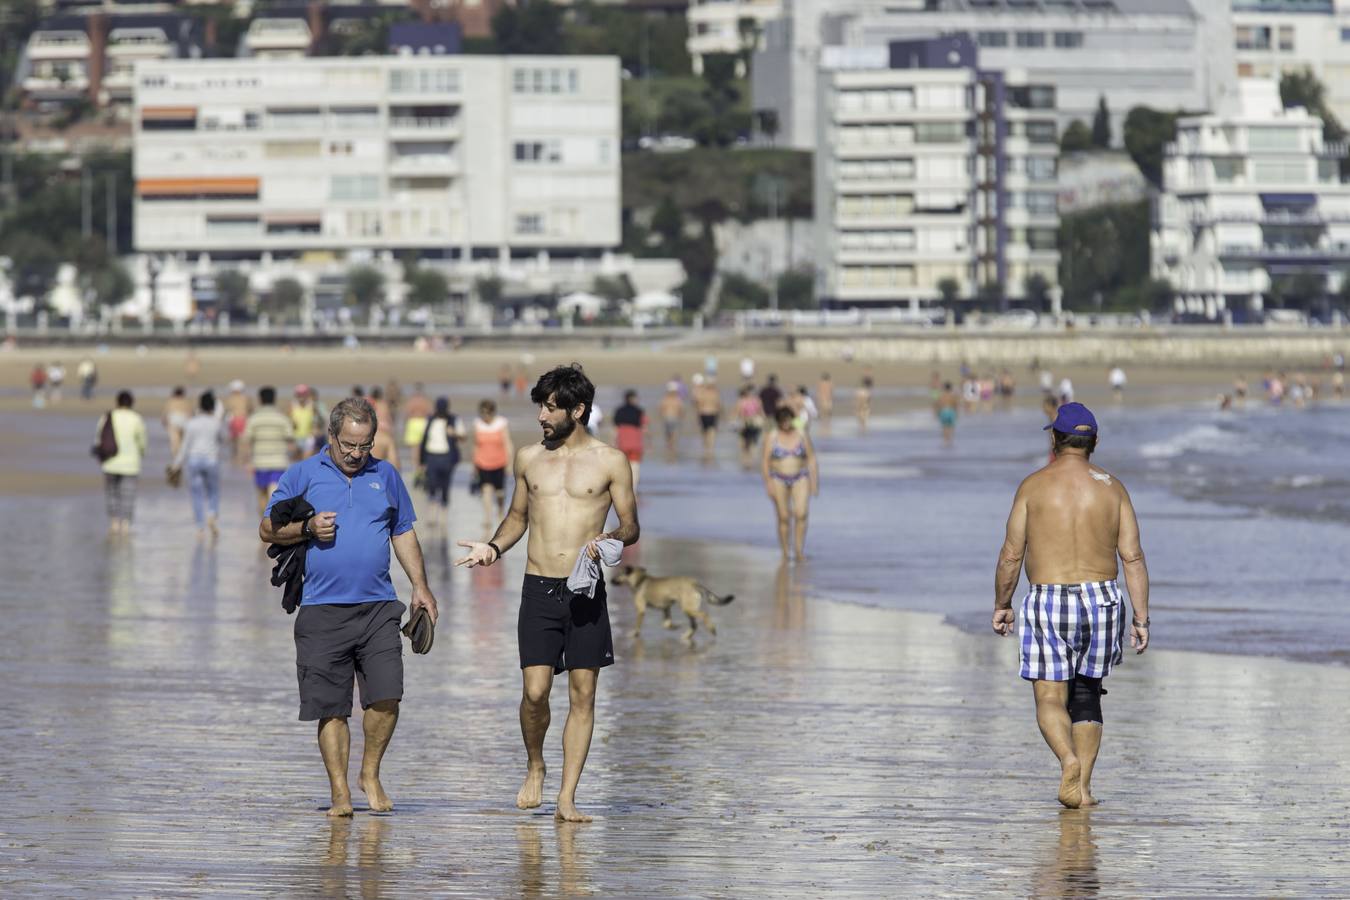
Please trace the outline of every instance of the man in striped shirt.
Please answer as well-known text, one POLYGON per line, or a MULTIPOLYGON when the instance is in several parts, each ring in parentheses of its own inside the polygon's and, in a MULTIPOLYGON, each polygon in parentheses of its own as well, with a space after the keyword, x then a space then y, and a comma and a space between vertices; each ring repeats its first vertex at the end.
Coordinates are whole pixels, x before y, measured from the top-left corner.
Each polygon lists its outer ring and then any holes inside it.
POLYGON ((1097 420, 1084 405, 1070 402, 1060 407, 1053 422, 1053 461, 1025 479, 1017 489, 996 571, 993 630, 1000 635, 1011 634, 1016 623, 1011 601, 1025 560, 1029 590, 1021 605, 1020 640, 1021 677, 1033 683, 1039 729, 1062 766, 1058 800, 1068 808, 1096 805, 1089 786, 1102 735, 1102 679, 1122 660, 1126 609, 1117 582, 1117 556, 1122 564, 1133 612, 1130 644, 1141 654, 1149 644, 1148 576, 1136 518, 1128 493, 1116 478, 1088 462, 1097 442, 1097 420))
POLYGON ((275 404, 276 392, 270 385, 259 389, 259 406, 248 418, 242 434, 242 441, 249 449, 251 465, 258 496, 260 514, 266 506, 282 475, 291 462, 295 447, 292 422, 275 404))

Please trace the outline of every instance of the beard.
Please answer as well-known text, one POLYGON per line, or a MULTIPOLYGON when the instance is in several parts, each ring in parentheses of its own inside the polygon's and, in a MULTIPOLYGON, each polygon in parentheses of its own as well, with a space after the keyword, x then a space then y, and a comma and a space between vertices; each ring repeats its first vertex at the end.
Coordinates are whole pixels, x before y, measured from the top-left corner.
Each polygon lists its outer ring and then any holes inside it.
POLYGON ((577 427, 577 422, 569 416, 563 423, 555 426, 551 426, 549 430, 545 431, 545 438, 550 441, 565 442, 573 433, 577 427))

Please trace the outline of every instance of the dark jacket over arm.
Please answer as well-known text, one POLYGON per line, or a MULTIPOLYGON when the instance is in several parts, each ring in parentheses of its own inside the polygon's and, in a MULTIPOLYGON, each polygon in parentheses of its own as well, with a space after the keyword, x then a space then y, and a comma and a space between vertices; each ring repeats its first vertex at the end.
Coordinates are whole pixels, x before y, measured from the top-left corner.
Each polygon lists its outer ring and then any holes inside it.
MULTIPOLYGON (((270 578, 272 586, 283 586, 282 607, 288 615, 294 613, 302 598, 306 554, 309 544, 308 540, 289 545, 270 544, 267 553, 268 557, 276 561, 270 578)), ((270 517, 274 529, 311 518, 317 512, 302 496, 280 501, 273 505, 270 517)))

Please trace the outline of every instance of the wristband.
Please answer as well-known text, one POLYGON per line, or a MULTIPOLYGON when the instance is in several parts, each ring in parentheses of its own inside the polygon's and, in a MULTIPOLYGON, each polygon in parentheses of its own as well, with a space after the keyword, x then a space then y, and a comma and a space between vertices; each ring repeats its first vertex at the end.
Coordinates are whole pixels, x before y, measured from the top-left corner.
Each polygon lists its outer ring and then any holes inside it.
POLYGON ((492 541, 488 541, 487 544, 489 546, 495 551, 496 557, 493 562, 499 560, 502 556, 502 552, 500 548, 492 541))
POLYGON ((1146 617, 1145 621, 1142 623, 1138 622, 1137 619, 1132 619, 1132 623, 1135 628, 1149 629, 1150 619, 1146 617))
POLYGON ((310 518, 302 520, 301 536, 308 539, 314 537, 312 530, 310 528, 310 518))

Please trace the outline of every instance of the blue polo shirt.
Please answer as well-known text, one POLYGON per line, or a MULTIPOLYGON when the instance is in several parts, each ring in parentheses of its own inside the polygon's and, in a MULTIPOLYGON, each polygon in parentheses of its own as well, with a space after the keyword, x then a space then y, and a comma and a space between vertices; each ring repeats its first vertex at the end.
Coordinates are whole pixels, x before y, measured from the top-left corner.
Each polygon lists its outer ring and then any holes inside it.
POLYGON ((333 462, 326 447, 317 454, 290 466, 283 474, 265 512, 270 516, 273 504, 303 495, 317 512, 336 511, 336 532, 333 542, 310 541, 305 560, 305 575, 301 605, 365 603, 398 599, 390 578, 390 539, 411 530, 415 517, 411 499, 397 470, 388 462, 369 457, 361 471, 349 479, 333 462))

